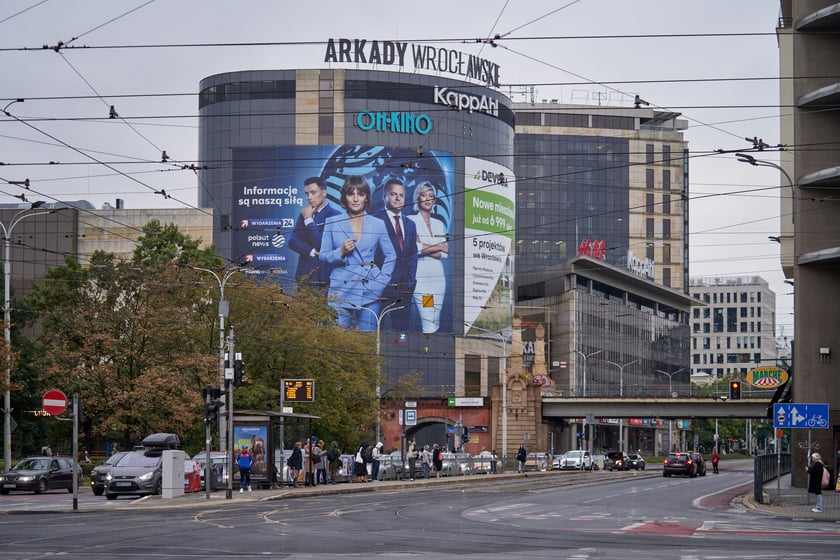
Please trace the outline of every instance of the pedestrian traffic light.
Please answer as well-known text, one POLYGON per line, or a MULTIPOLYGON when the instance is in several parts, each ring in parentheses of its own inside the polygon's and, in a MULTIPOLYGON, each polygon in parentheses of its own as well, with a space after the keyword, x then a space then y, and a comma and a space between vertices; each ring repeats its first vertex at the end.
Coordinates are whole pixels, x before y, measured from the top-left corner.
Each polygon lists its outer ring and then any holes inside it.
POLYGON ((730 381, 730 394, 729 396, 731 400, 741 400, 741 385, 740 381, 730 381))

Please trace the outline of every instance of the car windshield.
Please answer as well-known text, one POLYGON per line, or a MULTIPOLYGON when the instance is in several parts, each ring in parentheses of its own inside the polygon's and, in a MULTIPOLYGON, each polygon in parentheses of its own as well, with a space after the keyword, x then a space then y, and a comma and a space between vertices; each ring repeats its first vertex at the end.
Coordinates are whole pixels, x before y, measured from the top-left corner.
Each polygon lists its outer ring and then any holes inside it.
POLYGON ((156 467, 162 458, 159 456, 147 456, 142 453, 133 452, 128 454, 119 461, 119 467, 156 467))
POLYGON ((117 464, 122 457, 126 455, 126 452, 120 452, 112 455, 106 459, 102 464, 107 465, 113 466, 117 464))
POLYGON ((18 464, 13 467, 13 470, 44 470, 48 468, 48 460, 44 459, 22 459, 18 464))
POLYGON ((578 458, 582 456, 584 452, 582 451, 568 451, 565 455, 566 457, 573 458, 578 458))

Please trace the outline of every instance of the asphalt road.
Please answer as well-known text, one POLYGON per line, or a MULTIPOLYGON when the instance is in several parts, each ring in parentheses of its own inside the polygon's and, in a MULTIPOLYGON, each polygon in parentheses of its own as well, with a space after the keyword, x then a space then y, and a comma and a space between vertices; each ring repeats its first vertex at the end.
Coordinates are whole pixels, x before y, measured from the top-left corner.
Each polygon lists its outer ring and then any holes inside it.
MULTIPOLYGON (((110 502, 98 497, 97 507, 81 507, 79 512, 33 508, 9 508, 21 513, 0 514, 0 560, 25 559, 57 556, 95 560, 110 558, 211 558, 220 556, 311 559, 341 556, 384 559, 441 557, 482 558, 576 559, 629 557, 655 559, 761 559, 766 558, 837 559, 840 528, 837 523, 776 517, 740 507, 737 497, 748 491, 753 476, 749 462, 741 468, 729 468, 720 475, 694 478, 662 478, 658 471, 619 473, 598 472, 576 477, 554 476, 510 480, 488 477, 473 482, 393 486, 370 484, 360 493, 330 493, 269 500, 196 500, 174 507, 124 500, 110 502)), ((68 500, 67 493, 37 497, 68 500)))

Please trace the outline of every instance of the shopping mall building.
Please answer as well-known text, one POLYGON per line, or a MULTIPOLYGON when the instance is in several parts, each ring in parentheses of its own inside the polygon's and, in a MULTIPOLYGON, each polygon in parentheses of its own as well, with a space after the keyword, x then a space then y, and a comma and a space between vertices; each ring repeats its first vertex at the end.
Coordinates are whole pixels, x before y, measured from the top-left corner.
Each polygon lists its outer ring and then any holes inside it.
MULTIPOLYGON (((530 376, 546 395, 570 396, 635 394, 659 394, 666 387, 687 392, 689 380, 687 268, 688 176, 684 123, 677 114, 644 108, 513 102, 498 89, 499 68, 487 61, 448 50, 448 63, 433 73, 399 66, 399 44, 387 62, 343 64, 352 53, 335 42, 329 69, 234 71, 207 77, 200 84, 200 207, 213 209, 213 242, 224 259, 270 273, 292 291, 305 282, 324 289, 324 282, 298 275, 298 265, 309 256, 296 249, 301 233, 294 230, 307 203, 306 184, 316 176, 326 189, 326 205, 332 209, 333 231, 347 225, 340 189, 353 176, 362 176, 371 189, 371 214, 384 211, 387 183, 398 179, 406 193, 402 219, 446 246, 445 256, 436 259, 433 283, 423 258, 398 257, 392 275, 404 289, 390 300, 363 281, 343 294, 357 302, 361 292, 379 305, 347 304, 379 325, 385 377, 392 379, 418 372, 426 395, 418 396, 417 424, 404 427, 418 441, 440 441, 458 420, 473 429, 468 451, 501 447, 501 438, 492 416, 511 351, 511 317, 522 317, 523 363, 532 368, 537 327, 543 327, 547 371, 530 376), (435 201, 427 217, 420 212, 415 198, 430 187, 435 201), (622 365, 622 384, 612 363, 622 365), (431 406, 446 397, 450 407, 431 406), (588 356, 587 374, 578 373, 588 356)), ((556 450, 573 446, 574 418, 546 418, 532 446, 549 452, 549 432, 556 450)), ((388 447, 397 446, 402 430, 396 413, 382 419, 388 447)), ((634 450, 652 439, 641 431, 627 433, 623 445, 634 450)), ((605 428, 596 446, 617 447, 618 433, 605 428)), ((521 441, 512 437, 507 442, 510 455, 521 441)), ((343 293, 330 283, 330 294, 343 293)))

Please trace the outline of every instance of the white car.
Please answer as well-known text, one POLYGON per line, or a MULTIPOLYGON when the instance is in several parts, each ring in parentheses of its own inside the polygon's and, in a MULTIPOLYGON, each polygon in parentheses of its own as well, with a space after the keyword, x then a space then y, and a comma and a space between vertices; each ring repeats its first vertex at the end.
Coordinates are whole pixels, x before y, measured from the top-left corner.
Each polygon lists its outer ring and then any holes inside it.
POLYGON ((589 451, 583 450, 573 450, 565 453, 561 456, 554 459, 553 464, 553 469, 564 470, 592 470, 593 466, 592 457, 589 451))

